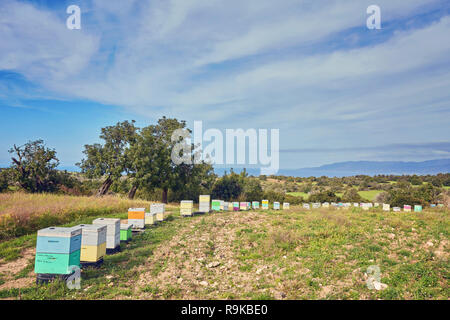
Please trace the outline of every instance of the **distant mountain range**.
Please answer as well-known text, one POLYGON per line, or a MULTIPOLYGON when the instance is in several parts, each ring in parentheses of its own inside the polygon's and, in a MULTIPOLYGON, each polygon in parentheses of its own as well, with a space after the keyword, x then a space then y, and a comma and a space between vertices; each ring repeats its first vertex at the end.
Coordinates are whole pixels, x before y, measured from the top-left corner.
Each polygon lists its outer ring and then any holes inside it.
MULTIPOLYGON (((381 174, 404 175, 410 175, 415 174, 420 175, 446 173, 450 173, 450 159, 439 159, 420 162, 386 161, 351 161, 334 163, 325 165, 318 167, 303 168, 297 169, 280 169, 277 175, 293 176, 298 177, 308 177, 313 176, 318 177, 323 176, 334 177, 338 177, 360 175, 377 175, 381 174)), ((80 172, 80 168, 73 166, 61 166, 57 169, 63 170, 80 172)), ((247 172, 251 175, 258 176, 261 170, 257 168, 246 168, 247 172)), ((231 168, 215 168, 215 173, 219 175, 223 175, 225 171, 229 173, 231 168)), ((234 168, 234 172, 240 173, 242 168, 234 168)))
MULTIPOLYGON (((439 160, 432 160, 420 162, 386 161, 352 161, 329 164, 317 167, 294 169, 280 169, 277 174, 280 175, 302 177, 308 177, 313 176, 318 177, 323 176, 334 177, 338 177, 360 175, 378 175, 382 174, 403 175, 410 175, 415 174, 420 175, 446 173, 450 173, 450 159, 441 159, 439 160)), ((251 168, 246 171, 251 175, 259 175, 259 169, 251 168)), ((214 171, 221 176, 225 170, 229 173, 229 169, 218 168, 214 171)), ((234 172, 240 172, 242 169, 235 169, 234 172)))

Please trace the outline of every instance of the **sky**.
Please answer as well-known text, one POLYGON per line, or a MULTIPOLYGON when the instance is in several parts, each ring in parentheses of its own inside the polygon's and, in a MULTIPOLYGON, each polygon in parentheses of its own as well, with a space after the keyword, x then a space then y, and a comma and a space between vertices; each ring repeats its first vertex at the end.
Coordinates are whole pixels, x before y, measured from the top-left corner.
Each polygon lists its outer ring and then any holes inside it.
POLYGON ((0 165, 9 165, 9 150, 14 144, 21 145, 30 140, 43 139, 48 147, 55 148, 62 167, 70 167, 81 160, 83 145, 99 142, 100 128, 133 118, 140 127, 155 123, 163 115, 185 120, 191 128, 195 120, 202 121, 204 129, 280 129, 280 167, 286 169, 312 167, 335 162, 360 160, 415 161, 450 158, 450 2, 437 0, 305 0, 150 0, 108 1, 104 0, 36 1, 1 0, 0 6, 0 165), (81 8, 81 30, 70 30, 66 27, 67 7, 74 4, 81 8), (381 8, 381 29, 367 29, 367 7, 374 4, 381 8))

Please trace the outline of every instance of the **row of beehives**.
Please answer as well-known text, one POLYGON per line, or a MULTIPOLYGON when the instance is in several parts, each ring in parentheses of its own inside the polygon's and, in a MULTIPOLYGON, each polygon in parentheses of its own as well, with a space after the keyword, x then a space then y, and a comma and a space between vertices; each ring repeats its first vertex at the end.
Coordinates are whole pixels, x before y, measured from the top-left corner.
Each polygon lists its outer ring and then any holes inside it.
MULTIPOLYGON (((379 208, 381 207, 383 211, 389 211, 391 210, 390 204, 370 203, 338 203, 332 202, 330 203, 327 202, 323 203, 313 203, 311 204, 307 203, 303 203, 302 207, 307 210, 311 209, 316 209, 321 207, 326 208, 332 207, 335 208, 342 208, 359 207, 364 210, 368 210, 372 208, 379 208)), ((403 205, 403 211, 406 212, 410 212, 413 210, 416 212, 421 212, 423 209, 422 205, 413 205, 415 206, 407 205, 403 205)), ((393 207, 392 209, 394 212, 398 212, 402 211, 402 207, 393 207)), ((437 207, 443 207, 443 204, 438 204, 437 207)), ((429 207, 436 207, 436 205, 432 205, 429 207)))
POLYGON ((37 275, 37 281, 44 279, 50 279, 50 276, 67 275, 73 273, 73 267, 94 266, 100 266, 106 254, 113 254, 120 251, 120 241, 129 242, 132 237, 132 229, 142 229, 147 225, 153 225, 160 221, 165 220, 165 204, 152 204, 148 214, 141 208, 130 208, 128 211, 128 220, 123 220, 112 218, 101 218, 93 220, 92 224, 84 224, 69 228, 57 227, 52 227, 44 229, 38 231, 36 247, 35 268, 35 272, 37 275))
MULTIPOLYGON (((260 201, 244 202, 229 202, 221 200, 213 199, 211 202, 210 195, 199 195, 199 210, 196 212, 202 213, 206 213, 212 211, 244 211, 252 209, 256 210, 260 208, 260 201)), ((181 216, 190 216, 194 215, 194 204, 193 200, 182 200, 180 204, 180 212, 181 216)), ((269 209, 269 200, 261 200, 261 207, 264 211, 264 209, 269 209)), ((280 202, 273 202, 273 210, 280 210, 280 202)), ((289 203, 285 202, 282 206, 283 209, 289 209, 289 203)))

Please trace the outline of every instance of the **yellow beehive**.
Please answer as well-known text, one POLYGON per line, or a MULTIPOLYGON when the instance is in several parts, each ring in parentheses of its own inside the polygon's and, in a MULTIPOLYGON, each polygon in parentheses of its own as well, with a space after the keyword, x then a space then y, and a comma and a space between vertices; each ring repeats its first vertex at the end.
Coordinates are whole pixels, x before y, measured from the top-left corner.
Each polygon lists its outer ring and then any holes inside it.
POLYGON ((157 220, 156 215, 158 214, 150 213, 147 212, 145 215, 145 224, 152 225, 156 224, 157 220))
POLYGON ((156 220, 159 221, 164 221, 166 217, 165 212, 158 212, 156 215, 156 220))
POLYGON ((81 245, 80 261, 89 262, 96 262, 106 255, 106 242, 102 243, 97 246, 93 245, 81 245))

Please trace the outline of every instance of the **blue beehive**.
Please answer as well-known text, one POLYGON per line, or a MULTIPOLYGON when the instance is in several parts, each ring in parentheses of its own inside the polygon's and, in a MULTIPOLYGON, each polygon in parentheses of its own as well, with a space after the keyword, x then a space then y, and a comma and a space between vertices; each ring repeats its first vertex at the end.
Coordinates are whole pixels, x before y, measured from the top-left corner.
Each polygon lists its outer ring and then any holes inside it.
POLYGON ((70 266, 80 266, 80 253, 82 236, 80 227, 65 228, 57 227, 51 227, 38 231, 36 246, 35 273, 40 274, 71 274, 70 266))

